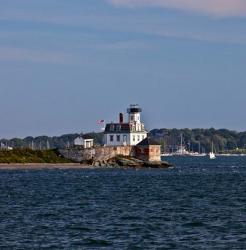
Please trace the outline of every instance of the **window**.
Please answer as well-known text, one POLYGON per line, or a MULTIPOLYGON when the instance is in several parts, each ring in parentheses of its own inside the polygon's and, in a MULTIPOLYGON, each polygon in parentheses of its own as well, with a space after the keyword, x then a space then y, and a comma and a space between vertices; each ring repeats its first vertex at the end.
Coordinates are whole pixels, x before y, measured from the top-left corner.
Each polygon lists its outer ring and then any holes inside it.
POLYGON ((117 142, 120 142, 120 135, 117 135, 117 142))
POLYGON ((146 139, 145 138, 144 134, 143 136, 142 134, 142 140, 146 139))
POLYGON ((138 135, 138 141, 140 141, 140 135, 138 135))
POLYGON ((114 124, 110 124, 110 131, 114 131, 114 124))
POLYGON ((135 141, 135 135, 133 135, 133 141, 135 141))
POLYGON ((110 141, 113 142, 114 140, 114 135, 110 135, 110 141))
POLYGON ((127 140, 127 135, 123 135, 123 142, 126 142, 127 140))
POLYGON ((131 116, 131 121, 134 121, 134 116, 131 116))

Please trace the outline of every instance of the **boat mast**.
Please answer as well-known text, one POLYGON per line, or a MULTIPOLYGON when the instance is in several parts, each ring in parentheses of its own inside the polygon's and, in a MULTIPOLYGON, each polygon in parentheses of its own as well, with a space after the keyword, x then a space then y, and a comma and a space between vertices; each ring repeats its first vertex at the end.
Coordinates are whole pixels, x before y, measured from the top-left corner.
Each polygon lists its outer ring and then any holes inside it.
POLYGON ((181 132, 181 156, 183 153, 183 134, 181 132))

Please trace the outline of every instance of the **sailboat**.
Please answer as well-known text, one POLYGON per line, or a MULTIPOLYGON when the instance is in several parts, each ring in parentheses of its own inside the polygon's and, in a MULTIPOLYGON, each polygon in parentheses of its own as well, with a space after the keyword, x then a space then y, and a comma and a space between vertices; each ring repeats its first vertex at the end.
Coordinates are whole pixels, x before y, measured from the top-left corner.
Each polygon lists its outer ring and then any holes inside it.
POLYGON ((209 158, 211 159, 215 159, 216 157, 213 151, 213 141, 212 144, 212 152, 209 153, 209 158))
POLYGON ((183 135, 181 132, 181 138, 180 138, 181 140, 180 145, 177 151, 173 153, 174 155, 179 156, 185 156, 189 155, 189 152, 186 150, 183 139, 183 135))

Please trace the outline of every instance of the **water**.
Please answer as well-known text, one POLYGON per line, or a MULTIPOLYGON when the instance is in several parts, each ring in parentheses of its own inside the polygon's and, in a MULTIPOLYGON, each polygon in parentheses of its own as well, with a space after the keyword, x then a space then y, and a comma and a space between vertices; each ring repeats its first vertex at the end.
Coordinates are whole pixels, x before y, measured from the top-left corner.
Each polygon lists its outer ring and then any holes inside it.
POLYGON ((203 158, 183 158, 166 158, 176 164, 177 168, 166 170, 122 170, 118 169, 84 170, 0 170, 0 249, 145 249, 246 249, 246 157, 221 157, 213 161, 203 158))

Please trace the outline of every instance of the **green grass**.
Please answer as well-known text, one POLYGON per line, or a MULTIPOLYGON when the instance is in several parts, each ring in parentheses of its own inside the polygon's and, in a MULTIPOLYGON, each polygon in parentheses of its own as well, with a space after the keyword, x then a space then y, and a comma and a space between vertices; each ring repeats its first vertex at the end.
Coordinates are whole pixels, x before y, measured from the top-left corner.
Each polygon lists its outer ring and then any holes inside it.
POLYGON ((21 149, 13 149, 15 150, 8 151, 4 150, 0 150, 0 163, 20 163, 22 164, 29 163, 71 163, 71 161, 60 156, 57 150, 47 150, 39 151, 41 150, 21 149))

